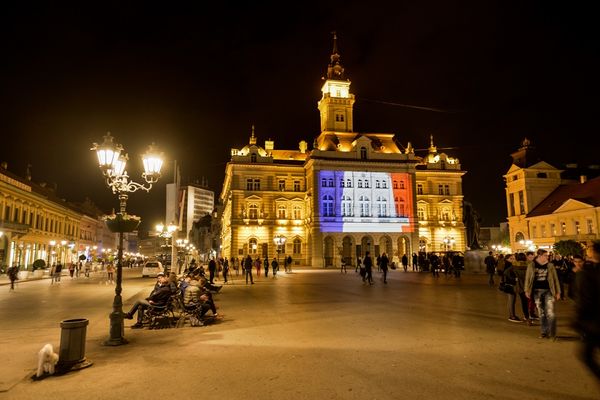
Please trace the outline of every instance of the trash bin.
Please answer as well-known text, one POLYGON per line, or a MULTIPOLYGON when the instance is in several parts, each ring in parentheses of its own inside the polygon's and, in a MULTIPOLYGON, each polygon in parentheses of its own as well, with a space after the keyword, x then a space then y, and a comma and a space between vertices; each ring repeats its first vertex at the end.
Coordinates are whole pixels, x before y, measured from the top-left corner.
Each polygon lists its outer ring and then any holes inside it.
POLYGON ((82 318, 70 319, 61 321, 61 335, 59 357, 57 368, 61 370, 67 370, 84 368, 92 364, 85 359, 85 351, 86 331, 89 320, 82 318))

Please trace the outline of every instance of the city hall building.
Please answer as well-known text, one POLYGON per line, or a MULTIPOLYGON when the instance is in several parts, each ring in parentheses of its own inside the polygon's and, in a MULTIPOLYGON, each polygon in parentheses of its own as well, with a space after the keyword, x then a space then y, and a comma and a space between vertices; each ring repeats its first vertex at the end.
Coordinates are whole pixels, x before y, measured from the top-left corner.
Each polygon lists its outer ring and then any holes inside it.
POLYGON ((353 265, 368 251, 374 256, 385 253, 397 263, 402 256, 422 251, 464 251, 466 241, 462 213, 462 172, 459 160, 438 152, 432 137, 427 156, 417 156, 410 142, 401 147, 392 133, 360 133, 353 130, 353 108, 355 97, 350 88, 351 82, 345 78, 334 38, 334 48, 319 102, 321 133, 313 142, 312 151, 305 140, 299 142, 298 149, 286 150, 275 149, 275 141, 268 140, 259 146, 253 127, 249 143, 241 149, 232 149, 220 198, 222 205, 221 253, 223 257, 244 257, 249 254, 254 258, 291 256, 295 264, 318 267, 339 265, 342 260, 353 265))

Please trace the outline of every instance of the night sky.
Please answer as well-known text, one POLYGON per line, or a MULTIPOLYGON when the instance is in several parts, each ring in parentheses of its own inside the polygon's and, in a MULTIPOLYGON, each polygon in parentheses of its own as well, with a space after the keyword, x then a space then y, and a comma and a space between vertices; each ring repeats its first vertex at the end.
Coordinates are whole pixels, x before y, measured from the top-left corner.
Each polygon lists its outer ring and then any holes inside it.
POLYGON ((510 155, 527 135, 550 163, 598 163, 598 107, 600 60, 598 27, 593 10, 567 3, 529 2, 405 2, 358 2, 280 2, 262 6, 225 3, 219 6, 176 7, 143 5, 88 9, 4 9, 1 14, 0 111, 1 136, 0 161, 8 161, 9 170, 23 177, 30 162, 34 181, 57 183, 59 196, 78 202, 88 196, 107 211, 119 204, 105 185, 90 147, 109 130, 130 154, 129 174, 139 181, 142 168, 138 157, 153 140, 162 148, 168 158, 163 178, 150 193, 131 194, 128 211, 142 216, 147 228, 164 218, 165 183, 171 180, 173 159, 179 162, 184 179, 206 179, 218 197, 231 148, 245 146, 253 123, 260 143, 273 137, 276 148, 296 148, 300 139, 311 143, 319 133, 317 102, 332 47, 331 31, 337 30, 340 55, 356 96, 354 126, 357 132, 394 132, 402 144, 411 141, 416 148, 427 148, 430 133, 441 150, 460 158, 464 170, 464 195, 483 216, 483 226, 496 225, 507 218, 502 176, 510 167, 510 155), (426 111, 402 105, 436 108, 441 111, 426 111))

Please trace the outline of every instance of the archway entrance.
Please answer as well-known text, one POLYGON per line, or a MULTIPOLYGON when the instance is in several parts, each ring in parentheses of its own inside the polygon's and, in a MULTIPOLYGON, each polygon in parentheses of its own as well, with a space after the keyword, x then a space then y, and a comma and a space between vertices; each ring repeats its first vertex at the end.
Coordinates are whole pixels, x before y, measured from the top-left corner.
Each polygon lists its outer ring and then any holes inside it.
POLYGON ((393 256, 393 244, 392 240, 389 236, 385 235, 380 239, 379 246, 379 255, 386 253, 387 257, 391 260, 393 256))
POLYGON ((334 250, 334 241, 332 237, 331 236, 327 236, 324 241, 324 266, 326 267, 333 266, 334 250))
POLYGON ((342 245, 342 252, 341 256, 346 265, 353 265, 352 254, 352 246, 353 242, 351 236, 347 236, 343 238, 342 245))
POLYGON ((366 252, 369 252, 372 257, 373 255, 373 240, 371 236, 363 236, 361 240, 361 243, 359 251, 357 251, 357 255, 360 255, 361 259, 366 255, 366 252))
POLYGON ((402 236, 398 238, 397 243, 397 254, 399 258, 403 258, 401 257, 406 254, 408 258, 409 257, 411 256, 411 252, 410 241, 406 236, 402 236))

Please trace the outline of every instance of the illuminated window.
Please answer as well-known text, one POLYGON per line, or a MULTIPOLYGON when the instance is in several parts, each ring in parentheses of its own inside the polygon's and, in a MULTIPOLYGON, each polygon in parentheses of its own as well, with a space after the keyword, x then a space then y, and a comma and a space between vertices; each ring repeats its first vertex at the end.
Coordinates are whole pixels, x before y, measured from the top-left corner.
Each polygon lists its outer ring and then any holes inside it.
POLYGON ((450 190, 449 185, 444 185, 444 194, 446 195, 450 195, 450 190))
POLYGON ((327 195, 323 197, 323 215, 326 216, 334 216, 334 207, 333 198, 331 195, 327 195))
POLYGON ((253 238, 252 237, 249 241, 249 246, 248 246, 250 255, 251 254, 257 254, 258 252, 258 246, 257 239, 253 238))
POLYGON ((279 191, 285 191, 285 180, 279 180, 278 183, 278 187, 279 191))
POLYGON ((370 216, 370 201, 368 197, 364 196, 360 196, 359 199, 360 216, 362 217, 366 217, 370 216))
POLYGON ((546 237, 546 226, 545 224, 541 224, 540 229, 540 233, 542 238, 546 237))
POLYGON ((254 179, 253 184, 253 190, 257 191, 260 190, 260 179, 254 179))
POLYGON ((302 218, 301 213, 301 207, 299 206, 294 206, 293 209, 293 218, 297 220, 299 220, 302 218))
POLYGON ((566 224, 565 222, 561 222, 561 231, 562 235, 566 235, 566 224))
POLYGON ((419 195, 423 195, 423 185, 421 184, 417 184, 417 194, 419 195))
POLYGON ((580 229, 580 225, 579 221, 574 221, 574 226, 575 232, 576 234, 580 234, 581 233, 580 229))
POLYGON ((519 202, 520 214, 525 214, 525 206, 524 197, 524 193, 523 191, 519 191, 519 202))
POLYGON ((554 223, 550 223, 550 232, 552 236, 556 236, 556 227, 554 223))
POLYGON ((593 224, 592 220, 588 219, 586 222, 587 226, 587 233, 589 234, 593 234, 594 232, 593 224))
POLYGON ((286 209, 284 205, 279 205, 277 211, 278 219, 285 219, 286 217, 286 209))
POLYGON ((438 185, 438 193, 439 195, 443 195, 444 194, 443 185, 438 185))
POLYGON ((419 207, 417 211, 417 215, 419 220, 421 221, 425 220, 425 212, 424 208, 420 207, 419 207))
POLYGON ((299 255, 300 253, 301 255, 301 241, 299 238, 295 238, 293 242, 293 254, 299 255))
POLYGON ((386 217, 387 215, 387 200, 380 196, 377 199, 377 203, 378 217, 386 217))
POLYGON ((342 205, 342 216, 351 216, 353 215, 352 208, 352 199, 348 196, 344 195, 342 198, 341 207, 342 205))
POLYGON ((248 214, 250 219, 257 219, 258 217, 258 206, 255 204, 250 204, 248 210, 249 210, 249 214, 248 214))
POLYGON ((293 185, 294 191, 299 192, 301 189, 300 181, 299 180, 295 180, 293 183, 293 185))

